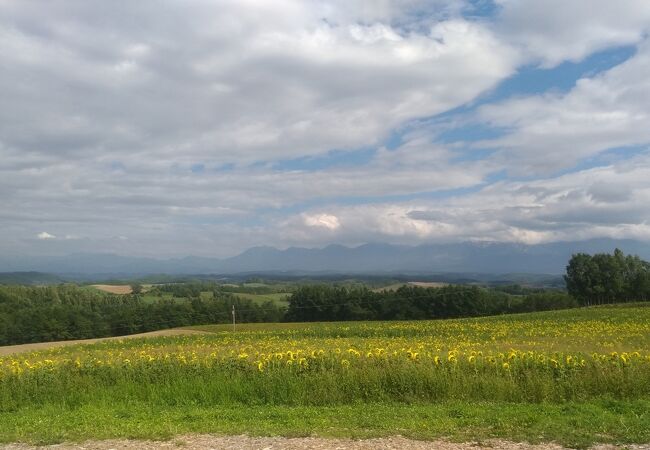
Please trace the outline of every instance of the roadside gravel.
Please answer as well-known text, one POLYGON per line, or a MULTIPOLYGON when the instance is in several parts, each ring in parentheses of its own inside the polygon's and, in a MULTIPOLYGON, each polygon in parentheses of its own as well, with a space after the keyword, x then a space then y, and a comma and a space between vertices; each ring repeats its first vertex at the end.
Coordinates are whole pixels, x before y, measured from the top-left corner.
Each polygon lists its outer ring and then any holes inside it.
MULTIPOLYGON (((32 446, 24 444, 14 444, 0 445, 0 449, 5 450, 120 450, 127 449, 150 450, 156 449, 221 450, 300 450, 304 449, 325 450, 421 450, 427 449, 448 450, 476 450, 481 449, 504 450, 563 450, 564 447, 554 444, 539 444, 535 445, 498 440, 491 440, 480 442, 456 443, 444 441, 420 441, 408 439, 400 436, 382 438, 357 440, 351 439, 265 437, 201 435, 179 436, 168 441, 117 440, 91 441, 80 443, 67 443, 44 446, 32 446)), ((592 448, 594 450, 613 450, 618 449, 641 450, 650 450, 650 445, 629 445, 623 446, 599 445, 592 448)))

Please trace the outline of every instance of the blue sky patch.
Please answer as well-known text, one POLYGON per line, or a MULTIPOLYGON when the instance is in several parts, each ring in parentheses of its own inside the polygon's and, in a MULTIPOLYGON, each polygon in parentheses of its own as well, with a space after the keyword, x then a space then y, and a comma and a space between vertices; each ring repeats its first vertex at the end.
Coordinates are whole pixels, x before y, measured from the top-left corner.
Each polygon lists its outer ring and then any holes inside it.
POLYGON ((371 161, 377 150, 370 148, 350 151, 333 150, 322 156, 306 157, 278 161, 273 164, 272 169, 278 171, 316 171, 339 166, 353 167, 366 165, 371 161))
POLYGON ((635 46, 624 46, 595 53, 581 61, 577 62, 567 61, 553 68, 546 69, 531 65, 520 68, 517 73, 499 84, 494 91, 483 97, 479 103, 499 101, 514 96, 538 94, 550 91, 561 92, 566 92, 573 88, 578 80, 585 77, 592 77, 597 74, 620 64, 635 54, 635 46))

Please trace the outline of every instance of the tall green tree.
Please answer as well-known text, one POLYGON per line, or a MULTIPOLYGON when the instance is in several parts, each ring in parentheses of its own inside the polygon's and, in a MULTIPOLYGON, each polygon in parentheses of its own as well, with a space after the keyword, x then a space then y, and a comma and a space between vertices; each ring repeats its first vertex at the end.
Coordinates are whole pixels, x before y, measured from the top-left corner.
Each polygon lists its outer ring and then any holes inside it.
POLYGON ((613 254, 600 253, 592 256, 584 253, 574 254, 567 265, 565 279, 568 293, 584 305, 631 301, 646 301, 650 296, 650 264, 636 256, 625 255, 620 249, 616 249, 613 254))

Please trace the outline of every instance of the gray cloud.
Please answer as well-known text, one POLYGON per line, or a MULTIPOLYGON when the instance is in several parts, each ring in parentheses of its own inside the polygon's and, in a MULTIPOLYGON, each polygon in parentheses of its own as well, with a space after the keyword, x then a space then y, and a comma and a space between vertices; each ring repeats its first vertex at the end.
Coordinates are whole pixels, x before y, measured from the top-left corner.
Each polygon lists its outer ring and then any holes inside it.
MULTIPOLYGON (((475 193, 434 201, 412 201, 395 203, 344 207, 334 205, 316 210, 313 214, 328 214, 336 217, 340 224, 338 239, 348 243, 358 243, 370 239, 388 238, 396 242, 413 244, 427 240, 440 241, 483 240, 534 243, 562 240, 576 240, 599 237, 650 239, 650 213, 646 206, 650 198, 650 157, 642 156, 626 163, 585 170, 553 178, 525 183, 508 181, 496 183, 475 193), (592 189, 597 183, 605 193, 608 186, 617 186, 623 183, 631 187, 623 200, 620 196, 618 201, 605 203, 592 197, 592 189)), ((317 244, 328 237, 317 233, 312 235, 311 228, 299 219, 283 224, 290 230, 289 234, 317 244)))
POLYGON ((633 45, 641 41, 650 29, 650 4, 644 0, 619 0, 615 2, 607 0, 573 0, 569 2, 561 0, 548 0, 541 2, 534 0, 495 0, 500 7, 499 17, 495 25, 504 38, 521 47, 521 51, 534 61, 540 61, 544 67, 552 67, 566 60, 579 61, 595 51, 622 45, 633 45))
POLYGON ((629 185, 621 184, 596 183, 589 187, 587 192, 593 201, 603 203, 617 203, 624 202, 631 199, 632 193, 632 189, 629 185))

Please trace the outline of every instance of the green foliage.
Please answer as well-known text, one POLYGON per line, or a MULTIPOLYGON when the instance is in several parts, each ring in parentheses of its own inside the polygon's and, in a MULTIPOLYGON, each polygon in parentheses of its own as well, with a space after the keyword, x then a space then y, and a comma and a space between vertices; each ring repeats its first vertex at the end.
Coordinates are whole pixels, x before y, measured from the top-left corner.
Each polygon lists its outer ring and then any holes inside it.
POLYGON ((612 303, 616 302, 643 301, 650 299, 650 263, 642 260, 637 256, 625 255, 617 248, 612 255, 602 253, 593 255, 580 253, 573 255, 566 268, 565 280, 569 294, 575 298, 583 305, 612 303))
POLYGON ((259 295, 280 294, 285 294, 293 288, 290 284, 282 283, 276 283, 272 284, 247 282, 241 285, 233 284, 224 284, 211 281, 187 281, 189 282, 168 283, 155 285, 149 292, 155 294, 172 294, 176 297, 194 297, 199 296, 201 292, 216 292, 216 295, 230 293, 235 293, 259 295))
POLYGON ((230 311, 233 305, 238 311, 239 320, 248 322, 279 321, 283 310, 271 302, 259 303, 218 292, 209 297, 201 296, 201 292, 188 287, 189 298, 181 302, 173 297, 149 297, 145 299, 138 295, 114 295, 70 285, 59 285, 46 287, 0 286, 0 345, 92 338, 131 334, 175 327, 212 323, 228 323, 231 319, 230 311))
POLYGON ((260 294, 256 294, 237 292, 232 294, 237 297, 250 300, 258 304, 262 304, 268 302, 270 302, 278 306, 283 308, 288 306, 288 298, 292 295, 289 293, 282 293, 260 294))
POLYGON ((564 292, 536 290, 524 295, 511 295, 505 292, 473 286, 463 286, 453 285, 431 288, 408 285, 404 285, 395 290, 372 291, 364 287, 346 287, 326 285, 307 285, 297 289, 289 299, 289 307, 285 316, 286 321, 307 321, 386 320, 404 320, 467 317, 572 308, 577 306, 577 302, 564 292))
POLYGON ((44 285, 59 284, 64 281, 61 277, 51 274, 36 272, 5 272, 0 274, 0 284, 11 285, 19 284, 24 285, 44 285))

